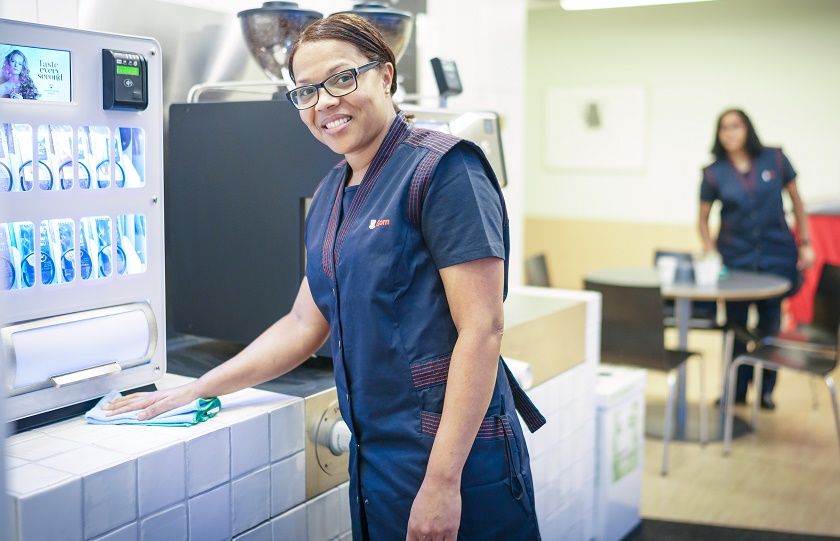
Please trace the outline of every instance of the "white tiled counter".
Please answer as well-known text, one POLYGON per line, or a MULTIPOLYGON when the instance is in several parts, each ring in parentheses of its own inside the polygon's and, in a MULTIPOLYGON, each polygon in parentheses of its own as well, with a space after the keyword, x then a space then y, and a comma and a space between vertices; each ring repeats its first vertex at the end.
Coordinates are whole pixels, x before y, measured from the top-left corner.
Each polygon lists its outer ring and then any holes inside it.
MULTIPOLYGON (((9 504, 13 512, 14 539, 25 541, 92 540, 125 541, 227 540, 322 541, 349 538, 349 515, 345 484, 305 503, 304 424, 303 399, 250 388, 221 398, 223 409, 216 417, 193 427, 170 427, 89 425, 80 417, 10 437, 6 443, 9 504)), ((189 379, 167 374, 158 387, 172 387, 189 379)))
MULTIPOLYGON (((532 435, 525 429, 535 487, 536 511, 543 539, 555 541, 586 541, 593 538, 595 457, 595 385, 600 356, 600 296, 594 293, 529 287, 516 290, 511 294, 529 295, 560 301, 570 301, 578 307, 583 303, 585 312, 583 329, 575 327, 574 332, 582 335, 567 336, 563 340, 583 342, 563 345, 559 356, 581 357, 561 373, 531 388, 528 394, 547 419, 546 425, 532 435)), ((555 330, 561 334, 571 329, 567 328, 555 330)))

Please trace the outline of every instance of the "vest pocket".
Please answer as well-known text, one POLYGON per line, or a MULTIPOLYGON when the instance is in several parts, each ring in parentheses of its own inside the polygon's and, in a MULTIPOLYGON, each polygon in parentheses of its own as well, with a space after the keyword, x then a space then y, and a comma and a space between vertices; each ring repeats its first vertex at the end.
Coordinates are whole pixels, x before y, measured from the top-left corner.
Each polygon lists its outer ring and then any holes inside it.
POLYGON ((414 389, 418 390, 446 383, 452 354, 450 352, 427 359, 416 362, 410 365, 412 384, 414 389))

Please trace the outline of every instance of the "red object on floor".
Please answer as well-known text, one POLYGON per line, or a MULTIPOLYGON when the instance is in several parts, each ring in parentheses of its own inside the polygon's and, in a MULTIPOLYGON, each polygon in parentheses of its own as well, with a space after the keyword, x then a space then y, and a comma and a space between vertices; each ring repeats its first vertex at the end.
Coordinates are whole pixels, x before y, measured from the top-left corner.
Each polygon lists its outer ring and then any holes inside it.
POLYGON ((808 220, 810 230, 811 244, 815 254, 815 262, 813 267, 805 273, 805 278, 801 289, 793 296, 788 299, 787 310, 794 325, 810 323, 813 315, 813 301, 818 281, 825 263, 840 265, 840 215, 809 215, 808 220))

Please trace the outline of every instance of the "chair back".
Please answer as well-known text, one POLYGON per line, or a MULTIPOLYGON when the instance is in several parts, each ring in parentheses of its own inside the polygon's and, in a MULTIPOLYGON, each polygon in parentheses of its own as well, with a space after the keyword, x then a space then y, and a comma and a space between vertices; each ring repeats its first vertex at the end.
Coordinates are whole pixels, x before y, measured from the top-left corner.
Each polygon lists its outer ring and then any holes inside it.
POLYGON ((550 287, 550 282, 546 258, 545 254, 538 254, 527 258, 525 263, 526 269, 526 284, 530 286, 546 287, 550 287))
POLYGON ((812 326, 833 335, 840 326, 840 266, 825 264, 815 293, 812 326))
POLYGON ((631 365, 661 371, 668 369, 665 362, 664 329, 662 314, 662 299, 659 287, 626 286, 593 282, 586 280, 585 289, 601 293, 602 299, 601 358, 604 363, 631 365))

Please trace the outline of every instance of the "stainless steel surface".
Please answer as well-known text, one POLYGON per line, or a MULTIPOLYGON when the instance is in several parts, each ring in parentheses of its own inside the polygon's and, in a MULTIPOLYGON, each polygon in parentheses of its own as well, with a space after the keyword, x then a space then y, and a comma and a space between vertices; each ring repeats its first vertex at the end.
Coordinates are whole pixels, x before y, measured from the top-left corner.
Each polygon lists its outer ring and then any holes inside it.
POLYGON ((322 14, 316 11, 301 9, 296 2, 280 1, 268 1, 259 8, 242 11, 238 15, 247 46, 256 61, 271 80, 290 81, 288 70, 288 60, 292 47, 302 31, 311 23, 321 18, 322 14))
POLYGON ((274 92, 263 92, 259 93, 265 100, 278 90, 288 88, 289 84, 284 81, 223 81, 221 82, 197 84, 190 88, 187 97, 187 103, 198 103, 203 93, 210 90, 227 91, 240 91, 244 89, 269 88, 274 90, 274 92))
POLYGON ((313 497, 348 480, 349 452, 336 454, 331 447, 330 442, 332 432, 338 423, 344 423, 339 410, 336 389, 332 388, 315 395, 305 397, 305 422, 306 444, 305 452, 307 469, 306 474, 307 498, 313 497))
POLYGON ((343 13, 351 13, 363 17, 379 30, 394 54, 398 63, 408 47, 411 38, 413 27, 413 18, 410 12, 390 8, 383 2, 362 2, 354 5, 353 9, 343 13))
POLYGON ((50 378, 55 387, 60 387, 96 378, 115 374, 121 371, 120 363, 112 362, 98 366, 65 374, 57 375, 50 378))
POLYGON ((401 108, 416 125, 441 131, 472 141, 482 149, 491 165, 501 186, 507 186, 506 168, 501 137, 501 128, 498 114, 490 111, 458 111, 401 104, 401 108))

